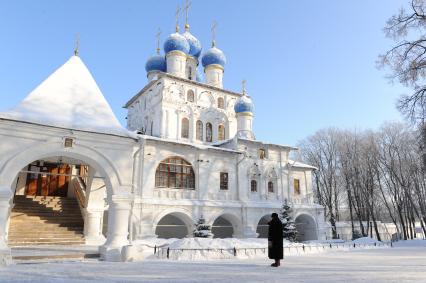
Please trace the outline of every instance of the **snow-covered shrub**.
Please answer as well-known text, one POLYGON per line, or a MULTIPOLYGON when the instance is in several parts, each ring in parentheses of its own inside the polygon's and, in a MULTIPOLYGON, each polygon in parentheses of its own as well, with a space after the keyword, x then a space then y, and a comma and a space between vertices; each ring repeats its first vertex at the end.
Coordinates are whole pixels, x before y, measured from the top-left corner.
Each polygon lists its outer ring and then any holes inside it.
POLYGON ((292 208, 286 203, 284 203, 282 207, 279 215, 281 220, 283 224, 283 235, 284 239, 286 239, 292 242, 295 242, 298 234, 295 223, 291 216, 292 212, 292 208))
POLYGON ((363 236, 360 232, 359 230, 354 230, 352 234, 352 240, 355 240, 359 238, 363 237, 363 236))
POLYGON ((194 231, 193 230, 193 235, 194 237, 203 238, 212 238, 213 236, 213 234, 211 232, 211 226, 205 223, 206 222, 202 215, 194 226, 196 227, 194 231))

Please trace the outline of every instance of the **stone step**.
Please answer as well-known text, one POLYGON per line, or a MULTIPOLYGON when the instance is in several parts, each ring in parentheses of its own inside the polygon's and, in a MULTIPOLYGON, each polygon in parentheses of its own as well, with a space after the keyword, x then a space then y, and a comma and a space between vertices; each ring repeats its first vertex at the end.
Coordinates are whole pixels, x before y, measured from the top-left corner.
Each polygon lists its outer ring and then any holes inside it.
POLYGON ((11 246, 16 247, 20 246, 39 245, 81 245, 85 243, 85 241, 83 240, 77 240, 79 241, 73 240, 68 240, 58 241, 60 240, 54 241, 42 241, 32 240, 30 241, 8 241, 8 245, 11 246))
POLYGON ((45 199, 47 200, 39 199, 18 199, 14 198, 14 203, 40 203, 44 204, 55 203, 63 203, 67 204, 68 203, 72 203, 77 201, 78 200, 73 198, 57 199, 45 199))
POLYGON ((28 225, 27 228, 30 226, 35 227, 33 226, 38 226, 46 224, 59 224, 61 225, 69 223, 74 225, 75 227, 75 224, 84 224, 84 221, 80 218, 50 218, 44 218, 40 219, 35 217, 27 218, 21 217, 23 218, 15 218, 11 221, 11 225, 15 223, 19 225, 28 225))
POLYGON ((55 233, 59 234, 64 233, 69 233, 67 232, 73 233, 82 234, 84 230, 83 227, 72 229, 68 227, 56 227, 52 228, 48 227, 42 227, 44 228, 25 230, 18 230, 20 229, 9 230, 9 236, 12 235, 29 233, 33 234, 42 233, 55 233))
POLYGON ((72 204, 38 204, 31 203, 33 204, 16 204, 14 205, 14 209, 49 209, 56 208, 75 209, 79 209, 79 205, 74 203, 72 204))
POLYGON ((22 232, 24 231, 14 231, 8 234, 10 238, 11 237, 15 238, 16 237, 33 237, 35 238, 45 236, 57 236, 59 237, 63 235, 64 236, 76 236, 83 237, 83 232, 81 231, 55 231, 43 230, 45 231, 39 230, 41 231, 22 232))
POLYGON ((65 220, 63 221, 72 220, 78 220, 83 221, 82 216, 80 215, 65 215, 57 214, 59 215, 50 214, 52 215, 47 214, 39 215, 32 215, 24 214, 22 215, 18 215, 11 217, 12 222, 13 221, 22 221, 29 220, 27 221, 42 220, 65 220))
POLYGON ((75 245, 84 244, 83 228, 84 224, 78 203, 76 199, 57 197, 25 196, 16 196, 14 200, 15 204, 11 214, 11 220, 8 238, 8 244, 12 246, 39 245, 75 245))

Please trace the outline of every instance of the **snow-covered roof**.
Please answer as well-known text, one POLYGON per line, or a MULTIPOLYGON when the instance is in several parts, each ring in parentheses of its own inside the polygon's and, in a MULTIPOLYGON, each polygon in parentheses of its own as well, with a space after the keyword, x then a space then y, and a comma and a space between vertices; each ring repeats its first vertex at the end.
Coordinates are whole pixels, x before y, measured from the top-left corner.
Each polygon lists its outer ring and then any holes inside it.
POLYGON ((298 150, 298 148, 293 146, 287 145, 273 144, 273 143, 258 141, 260 140, 251 140, 243 138, 239 138, 237 139, 246 142, 256 143, 268 146, 272 146, 284 148, 292 150, 298 150))
POLYGON ((292 167, 308 169, 314 170, 318 170, 318 168, 298 161, 288 160, 288 164, 292 167))
POLYGON ((29 94, 21 103, 11 110, 4 112, 0 112, 0 118, 71 129, 124 136, 133 136, 131 132, 122 127, 86 66, 78 56, 72 56, 69 60, 52 74, 29 94))
POLYGON ((240 154, 242 153, 241 151, 232 149, 224 148, 211 145, 198 144, 189 142, 180 141, 169 139, 157 137, 146 135, 142 135, 138 134, 138 137, 143 139, 159 141, 168 143, 172 143, 182 145, 191 146, 191 147, 203 150, 213 150, 225 152, 240 154))

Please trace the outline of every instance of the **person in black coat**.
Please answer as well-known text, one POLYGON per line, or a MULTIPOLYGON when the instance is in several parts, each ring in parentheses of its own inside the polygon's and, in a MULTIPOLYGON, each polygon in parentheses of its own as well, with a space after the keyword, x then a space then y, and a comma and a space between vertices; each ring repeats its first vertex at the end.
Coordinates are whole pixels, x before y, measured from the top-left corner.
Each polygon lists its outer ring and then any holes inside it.
POLYGON ((283 225, 281 221, 278 217, 278 213, 271 213, 272 220, 268 223, 269 227, 268 234, 268 257, 275 260, 275 263, 271 264, 271 266, 276 267, 280 266, 280 260, 283 259, 283 225))

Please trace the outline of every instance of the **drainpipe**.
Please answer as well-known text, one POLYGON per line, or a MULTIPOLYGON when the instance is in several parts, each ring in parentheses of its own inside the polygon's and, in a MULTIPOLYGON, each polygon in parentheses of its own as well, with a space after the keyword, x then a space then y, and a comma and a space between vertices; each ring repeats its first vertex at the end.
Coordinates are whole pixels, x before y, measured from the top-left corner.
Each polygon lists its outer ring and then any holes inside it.
POLYGON ((283 178, 283 173, 282 158, 282 152, 280 151, 280 177, 281 187, 282 201, 284 201, 284 193, 283 178))
MULTIPOLYGON (((242 159, 238 161, 238 156, 235 158, 237 158, 236 169, 236 181, 237 193, 237 197, 238 201, 241 201, 240 197, 239 184, 239 166, 246 158, 246 152, 247 151, 243 152, 243 157, 242 159)), ((244 220, 248 219, 244 212, 244 205, 241 205, 241 215, 242 215, 244 220)), ((247 221, 243 221, 242 233, 244 234, 244 229, 245 223, 243 223, 247 221)))

